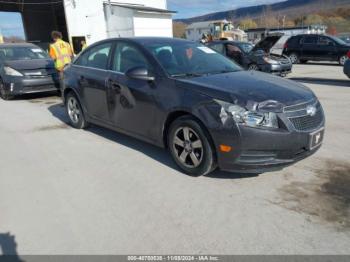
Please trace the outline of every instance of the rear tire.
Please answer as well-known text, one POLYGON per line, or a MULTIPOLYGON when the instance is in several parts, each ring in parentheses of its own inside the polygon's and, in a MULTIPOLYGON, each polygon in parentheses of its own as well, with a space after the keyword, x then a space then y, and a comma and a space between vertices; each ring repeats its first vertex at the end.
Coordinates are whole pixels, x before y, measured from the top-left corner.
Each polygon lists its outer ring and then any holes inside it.
POLYGON ((5 90, 4 89, 4 84, 2 79, 0 79, 0 97, 4 100, 8 100, 6 101, 13 99, 14 97, 14 96, 6 94, 5 90))
POLYGON ((68 115, 71 126, 72 126, 77 129, 84 129, 88 127, 88 123, 85 118, 81 105, 75 94, 71 91, 66 97, 65 102, 65 106, 67 114, 68 115))
POLYGON ((299 62, 299 58, 298 54, 294 53, 291 53, 289 56, 289 58, 292 64, 298 64, 299 62))
POLYGON ((168 136, 168 144, 169 150, 177 166, 188 175, 196 177, 206 175, 212 172, 216 167, 216 160, 214 150, 210 140, 208 132, 205 129, 194 117, 189 116, 185 116, 179 118, 172 123, 169 129, 168 136))

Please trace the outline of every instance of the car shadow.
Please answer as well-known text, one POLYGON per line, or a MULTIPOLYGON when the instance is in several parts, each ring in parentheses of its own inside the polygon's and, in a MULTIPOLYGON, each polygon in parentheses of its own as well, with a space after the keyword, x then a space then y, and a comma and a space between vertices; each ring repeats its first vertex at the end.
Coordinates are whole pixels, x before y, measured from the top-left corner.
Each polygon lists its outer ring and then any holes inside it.
POLYGON ((325 78, 304 77, 291 77, 288 79, 304 83, 312 84, 325 85, 329 86, 330 85, 335 86, 346 87, 350 87, 350 80, 329 79, 325 78))
MULTIPOLYGON (((99 126, 92 125, 85 131, 87 131, 111 141, 140 152, 151 158, 172 169, 181 172, 174 162, 171 156, 168 151, 164 149, 150 144, 137 139, 99 126)), ((216 179, 241 179, 255 177, 258 175, 240 174, 231 173, 218 170, 210 174, 205 177, 216 179)), ((53 116, 65 124, 69 126, 69 121, 68 117, 65 112, 64 107, 62 103, 49 106, 48 109, 53 116)))
POLYGON ((29 100, 40 99, 51 97, 58 97, 60 96, 58 92, 56 91, 49 91, 51 92, 37 93, 33 93, 25 94, 18 96, 14 97, 11 101, 29 100))
POLYGON ((337 62, 332 62, 334 63, 330 62, 329 63, 325 62, 314 62, 310 61, 312 62, 309 61, 309 62, 302 64, 297 64, 300 65, 306 66, 309 65, 313 65, 326 66, 330 66, 341 67, 341 65, 337 62))
POLYGON ((13 262, 24 262, 20 258, 17 251, 17 244, 14 236, 9 233, 0 233, 0 261, 13 262))

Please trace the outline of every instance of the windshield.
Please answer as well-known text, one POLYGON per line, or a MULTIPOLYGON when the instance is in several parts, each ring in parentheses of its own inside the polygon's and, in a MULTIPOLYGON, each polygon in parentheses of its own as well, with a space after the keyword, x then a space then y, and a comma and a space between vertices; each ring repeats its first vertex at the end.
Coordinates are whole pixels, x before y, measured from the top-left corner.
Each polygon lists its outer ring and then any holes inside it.
POLYGON ((201 44, 183 41, 184 42, 158 43, 146 43, 145 47, 152 52, 152 53, 169 75, 175 77, 182 77, 184 76, 191 77, 209 74, 216 74, 230 72, 240 71, 241 69, 238 65, 211 49, 201 44))
POLYGON ((44 59, 48 58, 48 55, 41 48, 37 47, 0 47, 0 60, 23 60, 40 59, 44 59))
POLYGON ((242 43, 241 45, 240 43, 240 48, 242 49, 244 53, 248 53, 251 52, 254 47, 255 46, 249 43, 242 43))

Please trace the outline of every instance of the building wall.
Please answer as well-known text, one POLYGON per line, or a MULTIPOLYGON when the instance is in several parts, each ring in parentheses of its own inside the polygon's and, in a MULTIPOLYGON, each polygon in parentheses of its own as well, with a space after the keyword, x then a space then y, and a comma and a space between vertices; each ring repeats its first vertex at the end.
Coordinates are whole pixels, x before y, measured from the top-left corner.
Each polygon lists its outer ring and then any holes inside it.
POLYGON ((110 37, 130 37, 134 36, 133 10, 116 6, 112 6, 106 5, 104 7, 105 11, 107 30, 107 36, 110 37))
POLYGON ((70 37, 85 36, 87 41, 88 45, 107 37, 107 31, 104 13, 103 6, 103 0, 64 0, 64 1, 68 31, 70 37))
MULTIPOLYGON (((171 15, 151 14, 142 13, 126 8, 104 4, 108 0, 64 0, 68 32, 71 37, 86 36, 87 44, 89 45, 97 41, 111 37, 151 36, 165 36, 172 37, 172 19, 171 15)), ((161 9, 167 9, 166 0, 118 0, 117 3, 134 4, 138 4, 161 9)))
POLYGON ((147 36, 168 37, 173 37, 172 15, 166 14, 150 14, 135 12, 133 17, 134 29, 134 36, 147 36))

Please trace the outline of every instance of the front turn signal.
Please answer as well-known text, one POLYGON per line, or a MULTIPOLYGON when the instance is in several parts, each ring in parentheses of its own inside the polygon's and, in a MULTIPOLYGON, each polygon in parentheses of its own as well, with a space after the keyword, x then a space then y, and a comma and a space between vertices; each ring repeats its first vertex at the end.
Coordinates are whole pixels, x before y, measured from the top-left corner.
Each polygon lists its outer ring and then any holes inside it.
POLYGON ((228 153, 232 151, 232 147, 227 145, 220 145, 220 151, 226 153, 228 153))

